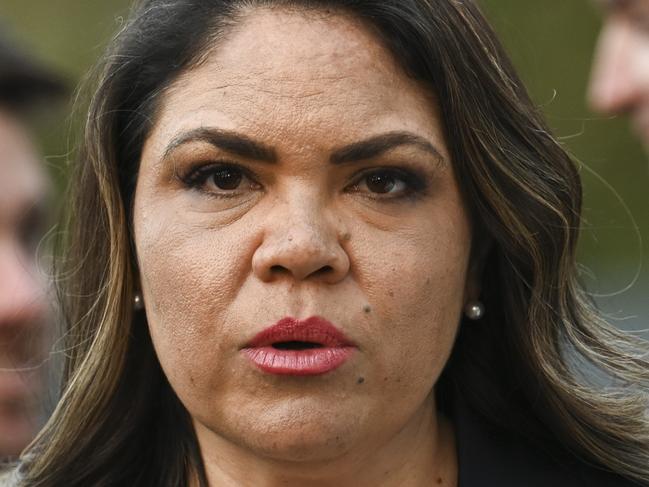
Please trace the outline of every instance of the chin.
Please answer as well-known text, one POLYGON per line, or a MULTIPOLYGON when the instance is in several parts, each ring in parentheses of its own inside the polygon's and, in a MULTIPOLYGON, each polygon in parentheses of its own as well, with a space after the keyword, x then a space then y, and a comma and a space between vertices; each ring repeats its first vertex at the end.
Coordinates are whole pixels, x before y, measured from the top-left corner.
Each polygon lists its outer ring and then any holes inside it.
POLYGON ((249 451, 255 452, 257 456, 278 461, 291 462, 313 462, 328 461, 345 454, 364 437, 362 415, 357 411, 344 411, 340 408, 336 409, 326 402, 318 404, 308 400, 293 401, 289 404, 278 404, 255 411, 240 410, 237 416, 217 423, 229 426, 211 429, 219 436, 249 451))
POLYGON ((255 451, 258 456, 278 461, 294 463, 316 463, 330 461, 344 455, 349 451, 353 442, 349 431, 344 431, 337 424, 337 430, 322 427, 318 425, 301 431, 284 431, 271 434, 261 439, 257 438, 249 447, 255 451))

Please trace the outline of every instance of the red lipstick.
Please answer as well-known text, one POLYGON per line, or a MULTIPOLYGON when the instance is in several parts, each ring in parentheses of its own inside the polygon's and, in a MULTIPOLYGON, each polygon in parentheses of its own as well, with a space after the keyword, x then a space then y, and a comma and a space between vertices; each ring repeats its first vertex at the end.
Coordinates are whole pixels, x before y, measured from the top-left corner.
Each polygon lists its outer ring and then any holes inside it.
POLYGON ((337 369, 351 356, 356 346, 346 338, 342 332, 325 319, 318 317, 311 317, 305 320, 300 320, 293 318, 283 318, 274 325, 260 332, 241 351, 260 369, 268 374, 298 376, 321 375, 337 369))

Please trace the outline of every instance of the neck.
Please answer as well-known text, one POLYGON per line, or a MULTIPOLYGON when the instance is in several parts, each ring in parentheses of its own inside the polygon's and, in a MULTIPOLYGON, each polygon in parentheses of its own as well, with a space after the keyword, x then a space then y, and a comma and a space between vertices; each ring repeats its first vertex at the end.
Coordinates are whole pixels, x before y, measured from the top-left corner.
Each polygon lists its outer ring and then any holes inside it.
MULTIPOLYGON (((199 424, 195 424, 197 434, 203 457, 208 480, 211 487, 235 485, 253 485, 263 487, 280 486, 285 487, 309 485, 315 487, 351 487, 380 486, 387 487, 408 485, 414 487, 434 485, 441 487, 455 487, 457 483, 457 463, 453 430, 449 420, 438 414, 428 401, 404 428, 383 444, 358 444, 336 458, 315 462, 296 462, 261 457, 215 434, 199 424)), ((199 487, 196 482, 191 487, 199 487)))

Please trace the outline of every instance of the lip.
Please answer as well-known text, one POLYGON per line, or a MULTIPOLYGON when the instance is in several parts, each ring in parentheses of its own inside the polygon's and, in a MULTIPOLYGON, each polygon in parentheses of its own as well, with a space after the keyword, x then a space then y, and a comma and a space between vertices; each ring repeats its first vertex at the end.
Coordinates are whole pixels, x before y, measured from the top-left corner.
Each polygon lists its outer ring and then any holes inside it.
POLYGON ((357 347, 337 328, 333 324, 321 317, 313 317, 303 320, 287 317, 257 334, 241 351, 255 366, 264 372, 275 375, 302 376, 312 376, 325 374, 342 366, 351 356, 357 347), (309 344, 315 348, 284 348, 291 346, 291 342, 304 342, 309 344))

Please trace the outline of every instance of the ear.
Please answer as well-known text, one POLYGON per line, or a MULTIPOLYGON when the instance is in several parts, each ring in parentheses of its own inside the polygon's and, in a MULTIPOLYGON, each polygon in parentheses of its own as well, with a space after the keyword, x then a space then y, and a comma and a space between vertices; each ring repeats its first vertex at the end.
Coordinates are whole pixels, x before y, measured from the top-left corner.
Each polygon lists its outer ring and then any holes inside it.
POLYGON ((482 289, 483 275, 486 264, 487 258, 492 249, 494 244, 493 239, 482 232, 481 238, 474 237, 471 251, 471 255, 467 275, 464 300, 465 304, 472 301, 479 301, 482 293, 482 289))

